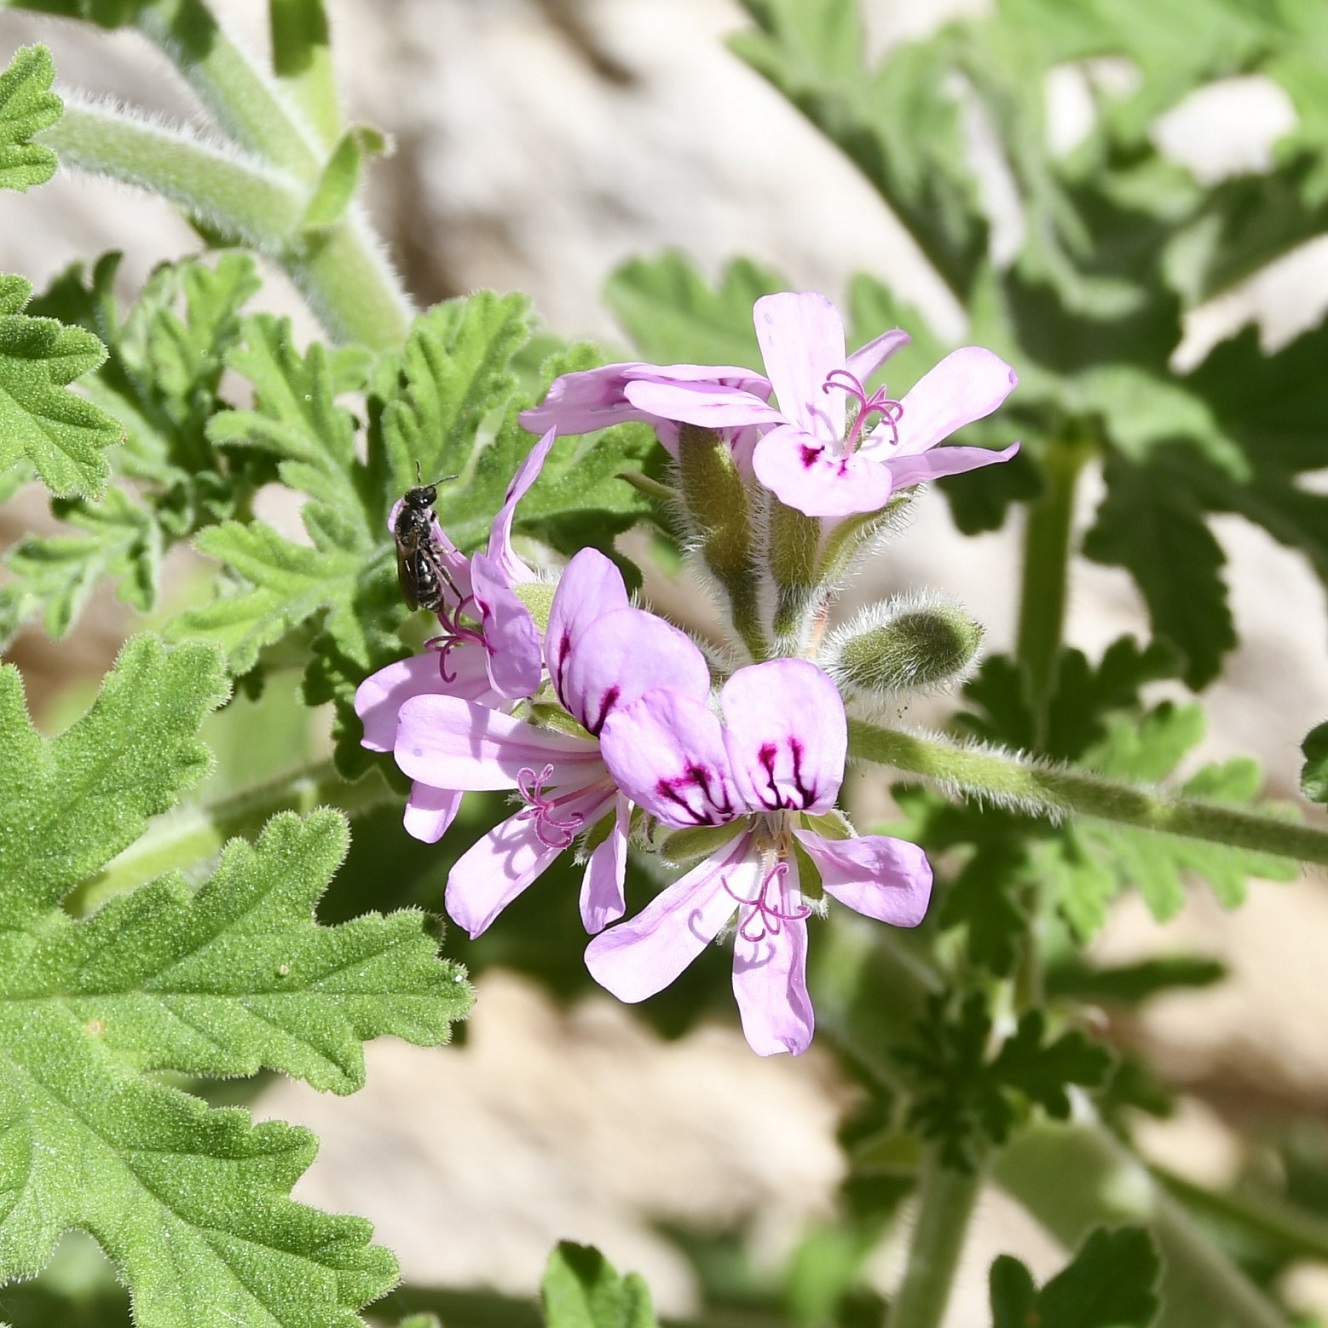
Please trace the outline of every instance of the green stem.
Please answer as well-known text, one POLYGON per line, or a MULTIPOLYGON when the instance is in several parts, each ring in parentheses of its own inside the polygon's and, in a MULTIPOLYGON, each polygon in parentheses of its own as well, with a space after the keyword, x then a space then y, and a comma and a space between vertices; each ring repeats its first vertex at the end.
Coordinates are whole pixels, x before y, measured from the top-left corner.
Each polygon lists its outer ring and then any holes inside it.
POLYGON ((1076 482, 1085 463, 1094 453, 1093 441, 1087 435, 1068 431, 1053 437, 1045 455, 1043 469, 1047 487, 1041 498, 1030 507, 1024 534, 1023 565, 1016 650, 1017 659, 1024 666, 1037 722, 1037 739, 1039 746, 1045 737, 1054 673, 1063 638, 1070 557, 1070 540, 1076 482))
POLYGON ((849 754, 936 782, 942 786, 1058 820, 1070 814, 1223 844, 1232 847, 1328 866, 1328 831, 1242 809, 1106 779, 1081 770, 1040 765, 1024 759, 850 720, 849 754))
POLYGON ((329 25, 322 0, 269 0, 269 19, 274 71, 327 150, 333 148, 341 136, 341 124, 330 47, 329 25))
POLYGON ((66 908, 80 916, 89 913, 111 896, 127 892, 172 870, 190 871, 214 860, 228 840, 239 835, 255 835, 275 813, 290 810, 305 814, 319 807, 337 807, 351 817, 394 800, 397 796, 376 772, 351 784, 343 780, 329 761, 246 790, 242 790, 211 804, 186 808, 154 820, 146 834, 76 892, 66 903, 66 908))
POLYGON ((335 340, 360 342, 377 350, 401 343, 409 329, 410 306, 376 241, 353 206, 335 225, 307 236, 298 230, 309 201, 310 190, 284 173, 205 145, 176 131, 130 118, 108 109, 71 104, 57 124, 39 136, 41 141, 55 150, 64 163, 150 190, 276 259, 288 271, 335 340))
POLYGON ((980 1173, 962 1173, 942 1165, 933 1149, 920 1179, 920 1205, 910 1247, 904 1279, 891 1304, 885 1328, 937 1328, 943 1316, 981 1182, 980 1173))
POLYGON ((1073 1248, 1096 1226, 1127 1221, 1147 1222, 1158 1241, 1163 1263, 1160 1328, 1187 1328, 1191 1325, 1220 1325, 1225 1328, 1287 1328, 1281 1314, 1200 1229, 1188 1214, 1126 1149, 1104 1130, 1081 1126, 1040 1123, 1021 1132, 997 1155, 992 1177, 1066 1245, 1073 1248))
POLYGON ((229 36, 202 0, 151 0, 136 15, 134 24, 170 58, 227 135, 240 147, 303 181, 313 181, 321 166, 321 155, 312 134, 291 115, 290 108, 268 77, 229 36))

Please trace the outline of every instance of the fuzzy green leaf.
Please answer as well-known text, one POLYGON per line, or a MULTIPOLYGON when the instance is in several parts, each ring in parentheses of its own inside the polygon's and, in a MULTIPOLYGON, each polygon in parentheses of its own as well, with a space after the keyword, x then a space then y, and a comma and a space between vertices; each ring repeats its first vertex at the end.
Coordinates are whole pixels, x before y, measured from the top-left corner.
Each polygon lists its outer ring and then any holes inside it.
POLYGON ((1158 1312, 1159 1302, 1155 1289, 1160 1273, 1160 1261, 1152 1239, 1142 1227, 1093 1230, 1069 1264, 1038 1291, 1026 1266, 1011 1256, 999 1256, 990 1271, 990 1297, 994 1328, 1028 1328, 1035 1324, 1048 1328, 1148 1328, 1158 1312))
POLYGON ((541 1302, 547 1328, 657 1328, 648 1287, 638 1274, 619 1275, 596 1248, 564 1241, 559 1243, 549 1258, 541 1288, 541 1302))
POLYGON ((30 142, 32 136, 56 123, 62 114, 63 102, 50 90, 54 77, 54 69, 49 52, 43 45, 19 48, 0 78, 0 187, 24 191, 50 179, 59 164, 52 149, 30 142))
POLYGON ((1328 721, 1310 731, 1302 745, 1302 752, 1306 758, 1301 777, 1301 786, 1305 797, 1314 802, 1328 803, 1328 721))
POLYGON ((714 289, 682 254, 668 252, 655 259, 634 259, 615 270, 605 287, 604 298, 644 358, 656 364, 686 362, 759 368, 762 361, 753 323, 752 306, 760 296, 788 289, 780 275, 742 258, 728 264, 714 289))
POLYGON ((0 1078, 0 1277, 25 1278, 38 1272, 68 1228, 84 1229, 99 1242, 133 1292, 135 1322, 147 1328, 213 1328, 246 1323, 274 1328, 355 1328, 357 1308, 388 1289, 397 1276, 391 1255, 370 1245, 368 1223, 316 1213, 293 1202, 287 1192, 314 1156, 312 1135, 275 1121, 254 1127, 241 1110, 215 1110, 150 1076, 160 1070, 231 1076, 271 1066, 338 1093, 363 1082, 361 1042, 385 1032, 426 1044, 442 1040, 471 999, 458 971, 439 961, 419 915, 368 916, 334 929, 316 925, 312 908, 347 848, 345 823, 337 813, 276 817, 255 848, 238 841, 227 847, 213 876, 196 891, 174 874, 112 901, 82 921, 61 910, 60 901, 141 834, 147 817, 162 811, 205 772, 210 757, 195 735, 200 719, 226 695, 216 652, 194 645, 168 652, 152 637, 129 643, 91 710, 60 737, 45 743, 26 718, 17 670, 0 668, 0 724, 10 745, 0 771, 0 903, 7 921, 0 972, 0 1048, 10 1072, 0 1078))
POLYGON ((70 383, 99 366, 107 354, 99 339, 82 329, 64 326, 52 319, 32 317, 22 312, 31 294, 31 286, 20 277, 0 276, 0 471, 25 458, 52 491, 60 495, 88 494, 101 488, 110 470, 101 452, 119 439, 120 432, 114 421, 92 403, 65 390, 70 383))

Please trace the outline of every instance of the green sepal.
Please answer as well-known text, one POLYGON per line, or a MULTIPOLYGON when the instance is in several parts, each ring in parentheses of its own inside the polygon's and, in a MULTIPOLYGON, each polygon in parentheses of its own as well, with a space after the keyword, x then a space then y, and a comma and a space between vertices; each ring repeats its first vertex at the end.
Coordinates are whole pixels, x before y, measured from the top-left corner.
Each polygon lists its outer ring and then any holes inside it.
POLYGON ((731 823, 725 825, 690 828, 673 831, 652 842, 652 847, 665 861, 677 864, 692 862, 715 853, 733 838, 736 832, 735 826, 731 823))
POLYGON ((827 839, 834 840, 844 840, 854 837, 854 830, 846 815, 838 809, 832 809, 828 812, 816 814, 804 814, 803 821, 806 828, 827 839))
POLYGON ((904 691, 942 687, 968 670, 985 636, 982 626, 956 603, 942 601, 867 610, 860 629, 851 624, 836 640, 824 664, 844 689, 888 699, 904 691))
POLYGON ((512 588, 513 592, 530 613, 542 637, 547 630, 551 612, 552 601, 558 586, 547 582, 531 581, 516 584, 512 588))
POLYGON ((29 141, 34 135, 56 123, 64 110, 62 100, 50 90, 55 73, 49 51, 42 45, 20 48, 0 77, 0 187, 22 191, 44 183, 51 178, 58 166, 56 154, 49 148, 29 141))
POLYGON ((820 587, 819 560, 822 528, 821 521, 785 504, 771 495, 768 501, 766 551, 768 568, 777 592, 772 627, 775 636, 797 642, 801 639, 808 616, 829 591, 820 587))
POLYGON ((338 223, 354 196, 364 162, 368 156, 384 154, 388 149, 388 139, 380 132, 370 126, 353 126, 344 133, 322 170, 298 228, 303 233, 323 231, 338 223))

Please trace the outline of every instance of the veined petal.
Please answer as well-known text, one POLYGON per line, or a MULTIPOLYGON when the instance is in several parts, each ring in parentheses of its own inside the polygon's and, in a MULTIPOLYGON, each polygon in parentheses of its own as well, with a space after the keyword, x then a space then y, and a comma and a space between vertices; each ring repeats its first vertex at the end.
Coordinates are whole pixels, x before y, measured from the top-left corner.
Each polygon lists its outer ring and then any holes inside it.
POLYGON ((896 488, 901 489, 946 476, 957 474, 1009 460, 1018 452, 1020 444, 1017 442, 999 451, 985 448, 962 446, 941 446, 915 456, 903 456, 887 462, 888 467, 896 488))
POLYGON ((555 773, 549 784, 553 787, 590 782, 602 774, 598 744, 589 739, 548 731, 490 709, 446 696, 417 696, 402 704, 395 748, 396 763, 407 776, 439 788, 488 790, 518 787, 522 769, 541 771, 545 765, 554 765, 555 773))
POLYGON ((738 793, 747 808, 756 811, 796 810, 818 812, 832 808, 843 780, 848 728, 843 703, 835 684, 817 665, 803 659, 779 659, 737 669, 719 693, 725 723, 724 739, 738 793))
POLYGON ((595 431, 621 422, 646 420, 646 415, 631 406, 622 395, 628 372, 635 370, 649 370, 655 367, 638 362, 628 362, 560 375, 552 384, 541 405, 519 413, 518 419, 524 429, 536 434, 554 427, 565 434, 577 434, 595 431))
POLYGON ((629 380, 686 383, 714 383, 752 393, 767 400, 772 390, 769 380, 754 370, 742 366, 677 364, 662 366, 642 365, 625 367, 624 377, 629 380))
POLYGON ((828 374, 845 367, 845 346, 842 319, 828 298, 816 292, 786 292, 762 297, 755 302, 753 317, 767 375, 772 384, 782 416, 823 441, 838 441, 843 437, 846 411, 845 396, 842 390, 822 391, 828 374))
POLYGON ((898 446, 892 454, 896 457, 916 455, 932 447, 962 427, 991 413, 1001 404, 1018 382, 1015 371, 997 355, 981 347, 964 347, 950 353, 928 372, 902 399, 902 413, 897 421, 898 446))
POLYGON ((606 839, 595 848, 589 857, 583 879, 580 901, 580 911, 586 931, 593 935, 622 918, 626 908, 624 888, 631 806, 629 800, 620 794, 615 798, 614 819, 606 839))
POLYGON ((876 835, 831 841, 809 830, 794 830, 794 834, 820 871, 825 891, 860 914, 898 926, 916 926, 926 913, 932 886, 932 870, 921 848, 907 841, 876 835))
POLYGON ((686 634, 652 613, 629 607, 600 616, 590 623, 575 644, 567 664, 560 694, 566 706, 591 734, 599 733, 612 710, 631 704, 654 687, 665 687, 703 699, 709 694, 710 668, 698 647, 686 634))
POLYGON ((415 781, 406 805, 403 822, 406 832, 416 839, 426 843, 436 843, 451 825, 460 807, 464 792, 437 788, 415 781))
POLYGON ((890 469, 858 449, 844 457, 796 427, 785 426, 772 429, 755 443, 752 465, 756 478, 785 504, 810 516, 836 517, 880 510, 888 501, 894 486, 890 469))
POLYGON ((585 957, 588 970, 597 982, 625 1002, 636 1003, 660 991, 678 977, 719 932, 738 906, 729 878, 740 871, 746 878, 755 875, 750 834, 742 833, 722 852, 710 857, 657 896, 642 912, 598 935, 588 946, 585 957))
POLYGON ((746 812, 734 788, 720 722, 700 698, 663 688, 653 689, 628 706, 612 711, 600 734, 601 757, 617 784, 632 801, 670 825, 685 827, 723 824, 746 812))
POLYGON ((848 356, 844 368, 863 385, 887 358, 911 342, 909 334, 900 329, 893 329, 881 334, 848 356))
MULTIPOLYGON (((541 834, 539 817, 528 807, 495 828, 469 849, 451 868, 445 893, 445 905, 448 915, 474 938, 483 932, 513 899, 527 888, 568 845, 566 841, 551 842, 549 836, 541 834)), ((603 782, 589 788, 559 809, 566 816, 581 816, 583 823, 590 823, 612 804, 613 791, 603 782)))
POLYGON ((781 413, 754 394, 714 382, 699 382, 694 385, 649 379, 628 382, 624 390, 629 401, 648 415, 714 429, 783 421, 781 413))
POLYGON ((629 607, 629 600, 621 573, 611 560, 596 549, 586 548, 579 551, 567 565, 553 596, 545 639, 545 653, 551 680, 560 699, 570 709, 564 687, 564 678, 569 658, 586 628, 597 618, 604 614, 629 607))
POLYGON ((520 699, 532 695, 541 683, 543 662, 539 635, 529 610, 514 592, 504 572, 492 558, 478 552, 471 561, 474 601, 479 613, 488 659, 488 671, 494 690, 508 699, 520 699))
POLYGON ((504 503, 494 518, 487 548, 488 556, 501 570, 509 585, 535 579, 535 575, 526 563, 515 555, 511 545, 511 529, 516 505, 536 480, 556 438, 556 429, 550 428, 534 445, 518 467, 506 491, 504 503))

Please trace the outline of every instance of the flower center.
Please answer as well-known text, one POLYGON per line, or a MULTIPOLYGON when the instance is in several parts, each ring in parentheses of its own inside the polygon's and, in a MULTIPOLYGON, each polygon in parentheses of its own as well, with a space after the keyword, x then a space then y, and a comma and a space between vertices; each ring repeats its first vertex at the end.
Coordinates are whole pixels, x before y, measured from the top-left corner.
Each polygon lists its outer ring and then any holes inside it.
POLYGON ((456 681, 456 673, 449 670, 448 657, 452 650, 463 644, 477 644, 488 650, 482 628, 470 625, 474 618, 466 612, 469 607, 476 605, 475 597, 467 595, 458 599, 455 604, 442 603, 436 611, 443 632, 425 642, 426 648, 438 651, 440 672, 443 681, 450 684, 456 681))
POLYGON ((528 806, 516 816, 518 820, 534 820, 536 836, 547 847, 561 850, 569 847, 583 826, 585 818, 583 814, 574 812, 564 814, 563 809, 566 803, 579 795, 584 790, 578 790, 561 798, 551 797, 544 791, 555 770, 552 764, 547 764, 538 773, 531 767, 522 767, 518 773, 518 792, 528 806))
POLYGON ((885 387, 881 387, 868 396, 861 382, 846 369, 834 369, 827 375, 822 385, 823 394, 839 389, 858 402, 859 408, 850 425, 843 443, 843 456, 850 455, 858 443, 868 419, 875 414, 881 416, 890 433, 892 446, 898 445, 898 424, 903 412, 903 403, 887 396, 885 387))
POLYGON ((765 875, 755 897, 747 898, 736 893, 725 877, 722 882, 724 890, 740 905, 738 933, 748 943, 755 943, 782 933, 784 922, 799 921, 811 915, 812 909, 804 904, 798 904, 789 912, 785 898, 785 882, 789 869, 787 862, 780 859, 765 875))

